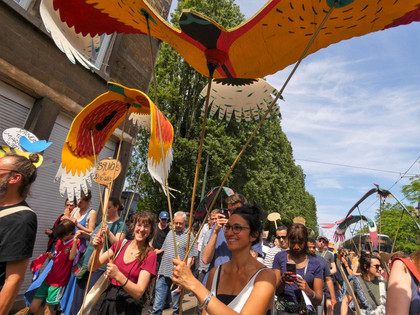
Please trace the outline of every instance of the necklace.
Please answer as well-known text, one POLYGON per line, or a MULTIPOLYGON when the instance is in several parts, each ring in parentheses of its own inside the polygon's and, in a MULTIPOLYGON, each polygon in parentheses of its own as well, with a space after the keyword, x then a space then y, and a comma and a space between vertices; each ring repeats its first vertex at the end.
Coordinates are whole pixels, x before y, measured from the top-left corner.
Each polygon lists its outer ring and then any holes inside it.
POLYGON ((134 248, 132 249, 130 249, 130 253, 131 255, 135 255, 139 253, 141 251, 139 250, 138 249, 138 248, 134 246, 134 248))

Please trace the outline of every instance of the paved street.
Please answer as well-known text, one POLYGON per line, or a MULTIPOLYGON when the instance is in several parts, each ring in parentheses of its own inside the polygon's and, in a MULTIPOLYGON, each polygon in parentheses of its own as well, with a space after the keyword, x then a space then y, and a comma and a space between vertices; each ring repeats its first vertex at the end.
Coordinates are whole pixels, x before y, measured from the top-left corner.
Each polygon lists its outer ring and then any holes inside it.
MULTIPOLYGON (((199 314, 199 313, 196 306, 197 306, 197 301, 195 297, 196 296, 191 296, 187 293, 184 297, 183 302, 183 313, 181 314, 188 315, 194 315, 199 314)), ((168 308, 163 311, 163 315, 171 315, 172 313, 172 308, 168 308)), ((150 306, 151 307, 147 307, 143 310, 143 314, 148 314, 152 307, 150 306)))

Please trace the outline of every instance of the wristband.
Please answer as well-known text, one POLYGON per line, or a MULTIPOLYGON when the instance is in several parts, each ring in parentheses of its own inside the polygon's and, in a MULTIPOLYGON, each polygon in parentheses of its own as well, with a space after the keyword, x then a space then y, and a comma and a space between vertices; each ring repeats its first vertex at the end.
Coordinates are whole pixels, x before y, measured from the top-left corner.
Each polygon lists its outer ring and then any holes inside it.
POLYGON ((205 298, 204 299, 198 306, 201 310, 206 310, 209 303, 211 299, 211 298, 213 295, 209 290, 205 298))
POLYGON ((126 282, 122 285, 121 286, 122 289, 128 282, 130 280, 127 278, 126 282))

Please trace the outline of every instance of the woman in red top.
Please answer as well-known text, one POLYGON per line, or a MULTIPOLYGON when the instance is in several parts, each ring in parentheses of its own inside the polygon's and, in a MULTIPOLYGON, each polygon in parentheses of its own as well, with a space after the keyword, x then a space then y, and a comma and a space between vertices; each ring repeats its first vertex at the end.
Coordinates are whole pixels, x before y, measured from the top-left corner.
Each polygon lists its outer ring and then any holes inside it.
POLYGON ((114 244, 108 251, 101 253, 104 243, 104 238, 102 234, 97 234, 92 243, 96 250, 95 255, 91 255, 90 263, 94 263, 93 268, 95 270, 107 263, 107 268, 106 272, 111 283, 107 290, 102 294, 94 308, 92 314, 141 314, 143 305, 141 299, 148 285, 150 280, 156 273, 156 254, 153 249, 149 244, 155 234, 156 220, 154 214, 147 212, 141 212, 135 216, 134 240, 124 243, 120 241, 114 244), (122 245, 123 247, 113 262, 112 259, 119 250, 122 245))

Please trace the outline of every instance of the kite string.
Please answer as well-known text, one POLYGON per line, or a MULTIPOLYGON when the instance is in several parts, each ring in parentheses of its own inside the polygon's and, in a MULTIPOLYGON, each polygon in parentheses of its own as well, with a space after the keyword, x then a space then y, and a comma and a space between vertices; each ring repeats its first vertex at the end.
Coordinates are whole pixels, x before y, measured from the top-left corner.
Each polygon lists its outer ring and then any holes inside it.
POLYGON ((174 249, 175 257, 178 257, 178 255, 175 237, 175 230, 172 210, 170 198, 169 187, 167 176, 166 167, 166 160, 163 147, 162 131, 161 128, 160 118, 157 99, 157 85, 154 65, 153 62, 153 48, 151 34, 150 30, 149 15, 146 15, 146 18, 148 34, 150 50, 150 55, 151 65, 153 77, 155 94, 156 114, 159 133, 159 140, 161 145, 161 149, 162 161, 164 173, 165 187, 168 205, 170 217, 172 228, 172 234, 174 242, 174 249))

